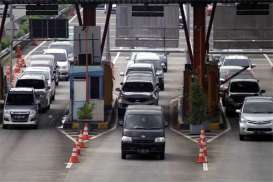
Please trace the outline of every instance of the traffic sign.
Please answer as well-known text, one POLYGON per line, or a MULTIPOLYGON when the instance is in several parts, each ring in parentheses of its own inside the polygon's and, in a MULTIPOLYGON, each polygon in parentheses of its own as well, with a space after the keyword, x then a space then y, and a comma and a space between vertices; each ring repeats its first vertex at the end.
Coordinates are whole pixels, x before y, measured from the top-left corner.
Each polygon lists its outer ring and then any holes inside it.
POLYGON ((56 4, 41 4, 37 5, 26 5, 26 15, 58 15, 58 5, 56 4))
POLYGON ((101 42, 101 30, 99 26, 75 26, 74 29, 74 55, 77 56, 79 61, 81 62, 85 62, 86 56, 84 55, 88 55, 87 58, 89 63, 96 64, 100 64, 101 62, 101 48, 100 50, 101 42))
POLYGON ((30 37, 33 38, 68 38, 69 33, 68 26, 68 20, 66 19, 29 19, 29 23, 30 37))

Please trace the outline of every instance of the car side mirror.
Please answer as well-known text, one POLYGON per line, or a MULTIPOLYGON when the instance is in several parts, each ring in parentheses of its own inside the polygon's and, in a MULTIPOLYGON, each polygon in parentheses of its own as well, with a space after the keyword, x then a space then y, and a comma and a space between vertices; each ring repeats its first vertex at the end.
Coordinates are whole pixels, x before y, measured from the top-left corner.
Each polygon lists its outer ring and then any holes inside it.
POLYGON ((50 88, 50 86, 47 86, 48 91, 50 88))
POLYGON ((241 110, 240 109, 236 109, 236 113, 240 114, 241 112, 241 110))
POLYGON ((122 90, 120 88, 116 88, 115 91, 120 92, 122 90))
POLYGON ((251 68, 255 68, 257 66, 255 64, 251 64, 251 68))
POLYGON ((123 82, 120 82, 121 87, 123 84, 123 82))
POLYGON ((157 73, 156 72, 156 76, 159 76, 161 74, 157 73))
POLYGON ((124 72, 120 72, 120 76, 124 76, 124 72))
POLYGON ((260 92, 262 94, 266 92, 266 91, 262 89, 260 92))

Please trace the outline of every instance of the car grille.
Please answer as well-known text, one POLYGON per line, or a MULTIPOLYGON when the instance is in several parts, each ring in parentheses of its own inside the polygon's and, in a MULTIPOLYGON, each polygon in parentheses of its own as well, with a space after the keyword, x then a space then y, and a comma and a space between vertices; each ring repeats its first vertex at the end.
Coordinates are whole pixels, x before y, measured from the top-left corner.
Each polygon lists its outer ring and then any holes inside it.
POLYGON ((127 98, 126 100, 129 102, 137 103, 138 102, 145 102, 149 100, 148 98, 127 98))
POLYGON ((29 113, 17 113, 15 114, 11 114, 12 123, 13 122, 27 122, 28 121, 29 113))
POLYGON ((255 124, 260 125, 269 124, 273 121, 268 120, 270 121, 248 121, 249 124, 255 124))
POLYGON ((142 140, 136 139, 138 140, 134 140, 133 142, 139 144, 153 143, 155 141, 153 140, 142 140))
POLYGON ((263 132, 269 132, 273 130, 270 128, 248 128, 247 130, 249 131, 260 132, 258 131, 263 132))

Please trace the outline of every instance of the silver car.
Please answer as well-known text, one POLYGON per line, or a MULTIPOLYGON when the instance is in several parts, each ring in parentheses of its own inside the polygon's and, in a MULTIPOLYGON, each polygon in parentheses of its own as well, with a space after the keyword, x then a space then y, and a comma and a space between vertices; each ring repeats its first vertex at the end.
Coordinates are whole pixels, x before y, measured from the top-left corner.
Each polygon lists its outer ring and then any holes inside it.
POLYGON ((265 97, 260 96, 256 97, 246 97, 245 99, 241 110, 236 110, 236 112, 240 114, 240 118, 239 122, 240 132, 239 134, 240 140, 244 140, 246 135, 259 134, 267 134, 272 135, 273 133, 273 97, 265 97))

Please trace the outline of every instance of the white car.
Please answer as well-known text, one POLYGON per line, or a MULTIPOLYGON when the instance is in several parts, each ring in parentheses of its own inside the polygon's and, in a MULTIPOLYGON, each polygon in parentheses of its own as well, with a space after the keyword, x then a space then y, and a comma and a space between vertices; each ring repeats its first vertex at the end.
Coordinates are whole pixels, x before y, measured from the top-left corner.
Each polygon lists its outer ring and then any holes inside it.
POLYGON ((59 78, 62 79, 68 80, 69 78, 70 63, 69 63, 68 59, 68 55, 66 50, 64 49, 45 49, 44 52, 44 54, 49 54, 54 56, 57 63, 59 74, 59 78))
POLYGON ((240 129, 239 134, 240 140, 244 140, 246 135, 260 134, 264 134, 273 135, 273 97, 254 96, 256 97, 246 97, 245 99, 241 110, 236 110, 236 112, 240 114, 240 118, 239 123, 240 129))
POLYGON ((252 69, 257 65, 252 64, 251 60, 246 56, 242 55, 226 55, 228 56, 224 56, 220 57, 220 59, 218 64, 220 67, 225 66, 237 66, 244 67, 248 66, 248 69, 252 69))
POLYGON ((55 99, 56 88, 56 84, 51 71, 50 68, 44 67, 28 67, 24 70, 23 74, 26 75, 28 74, 33 75, 44 75, 48 83, 49 89, 50 89, 50 93, 51 101, 55 99))
POLYGON ((50 43, 51 44, 47 47, 50 49, 65 49, 67 51, 68 57, 69 62, 73 62, 74 60, 73 48, 73 44, 71 42, 67 41, 57 41, 50 43))

